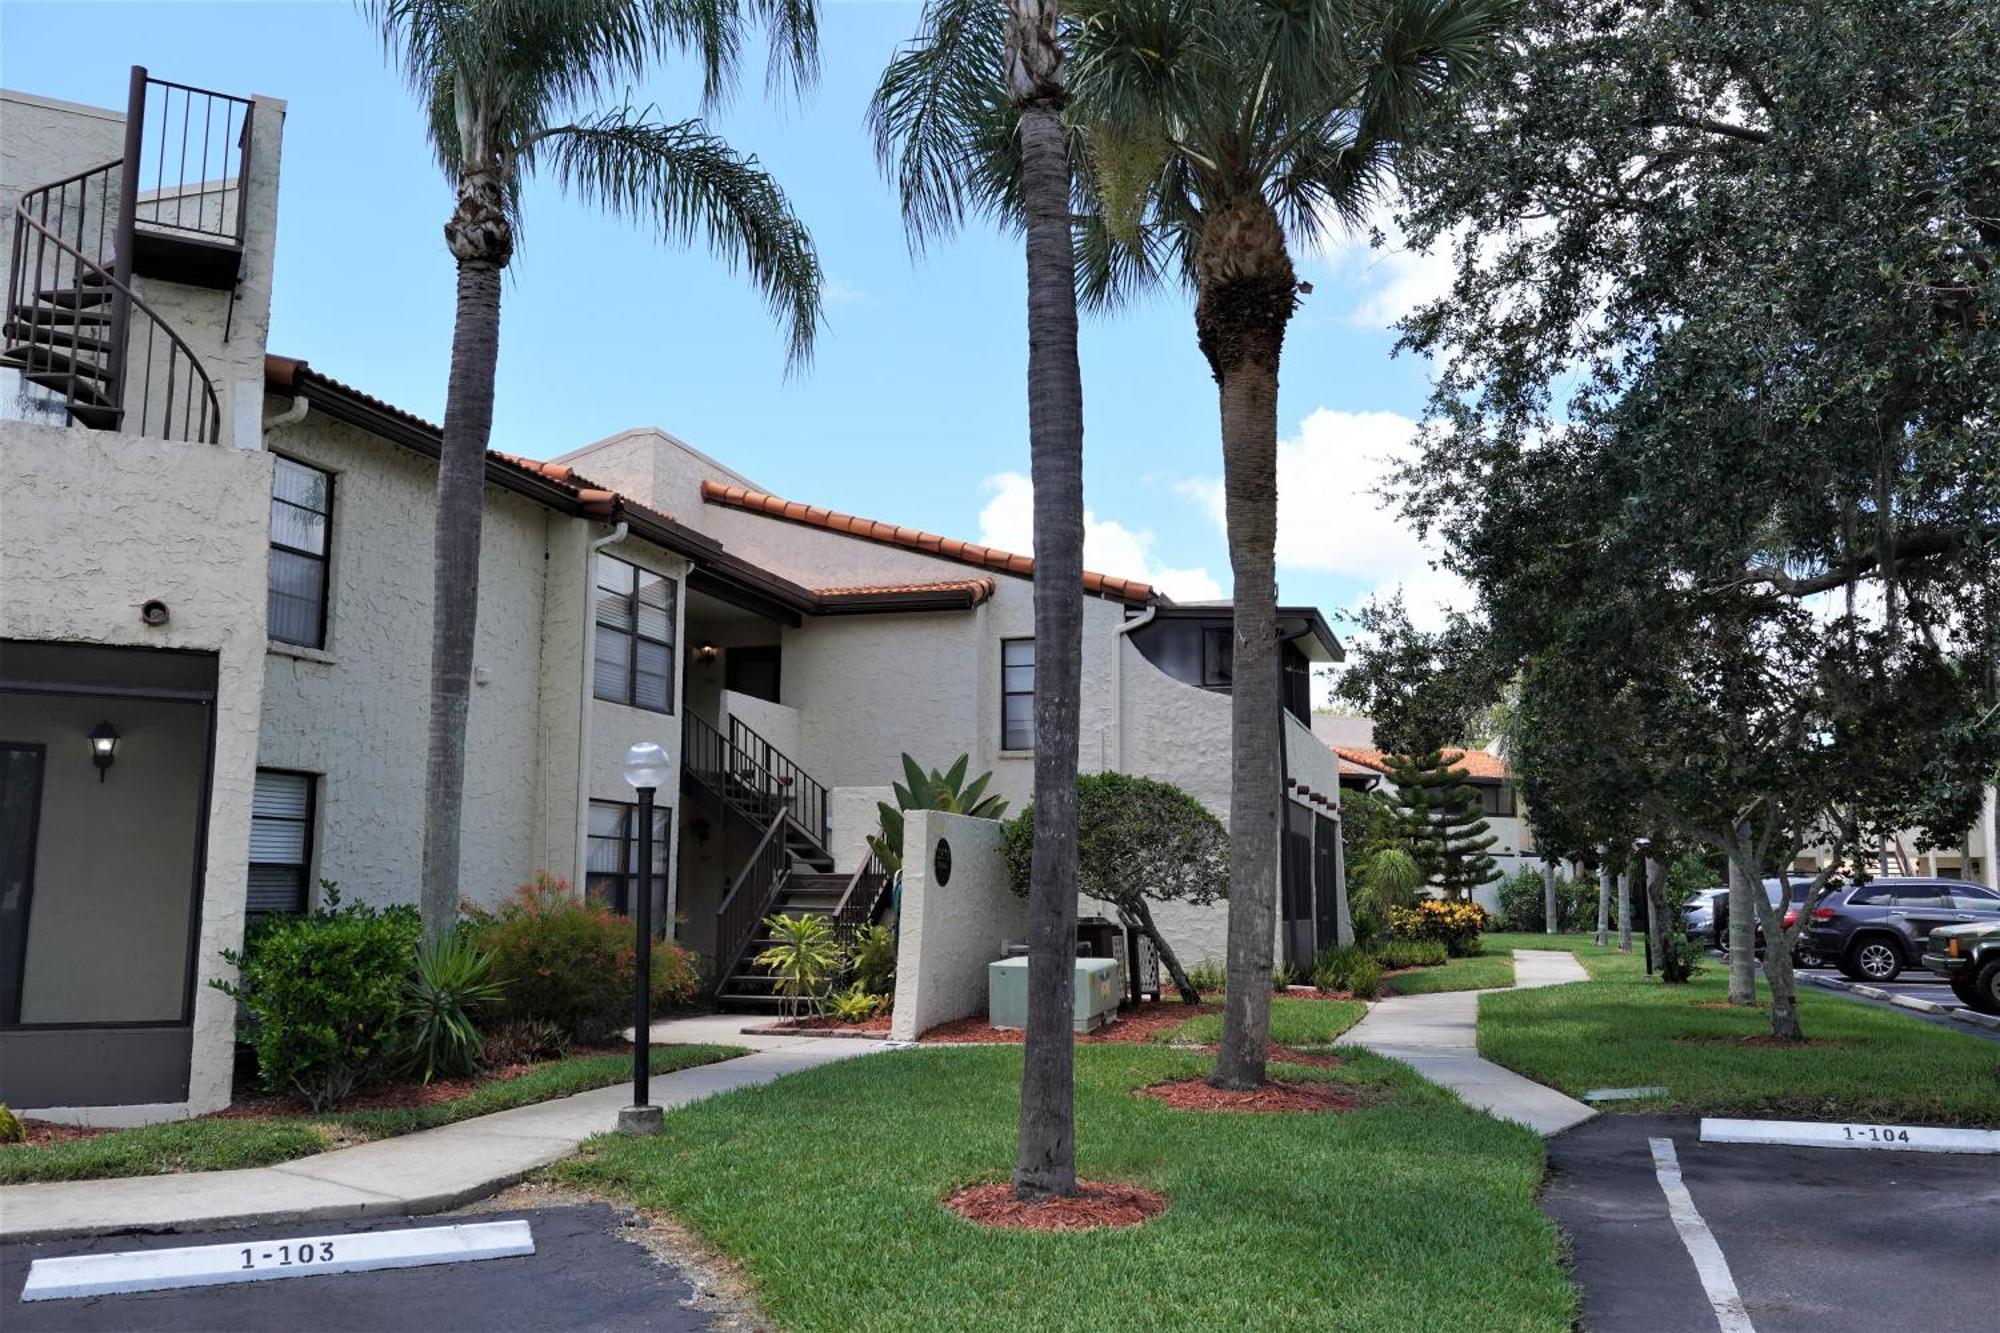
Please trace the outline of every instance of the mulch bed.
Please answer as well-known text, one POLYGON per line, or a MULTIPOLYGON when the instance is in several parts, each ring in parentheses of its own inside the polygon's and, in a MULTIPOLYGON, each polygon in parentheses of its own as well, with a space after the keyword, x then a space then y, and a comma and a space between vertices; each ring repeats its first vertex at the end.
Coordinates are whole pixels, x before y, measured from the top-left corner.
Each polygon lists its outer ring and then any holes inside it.
MULTIPOLYGON (((1160 1032, 1177 1027, 1190 1018, 1220 1011, 1221 1006, 1212 1004, 1188 1005, 1180 1001, 1145 1002, 1122 1011, 1112 1023, 1092 1034, 1077 1034, 1075 1041, 1080 1044, 1150 1042, 1160 1032)), ((1020 1043, 1026 1038, 1023 1030, 1003 1030, 990 1027, 986 1015, 982 1014, 938 1025, 923 1033, 918 1040, 927 1043, 1020 1043)))
POLYGON ((1786 1039, 1768 1033, 1748 1036, 1716 1035, 1674 1037, 1675 1044, 1738 1046, 1738 1047, 1795 1050, 1807 1048, 1830 1048, 1848 1045, 1845 1040, 1824 1038, 1786 1039))
MULTIPOLYGON (((415 1109, 463 1097, 485 1085, 510 1081, 538 1067, 536 1062, 486 1068, 470 1078, 435 1078, 428 1084, 410 1080, 372 1085, 342 1101, 334 1115, 358 1111, 415 1109)), ((276 1095, 257 1089, 239 1091, 233 1104, 201 1119, 264 1119, 314 1115, 305 1100, 289 1095, 276 1095)), ((632 1049, 629 1043, 604 1046, 572 1046, 565 1058, 619 1055, 630 1057, 632 1049)))
POLYGON ((0 1146, 33 1148, 49 1146, 56 1143, 90 1138, 113 1131, 108 1127, 88 1127, 24 1118, 18 1121, 26 1137, 19 1143, 0 1146))
POLYGON ((1353 1091, 1330 1083, 1272 1080, 1260 1088, 1244 1091, 1230 1091, 1214 1088, 1202 1079, 1185 1079, 1151 1085, 1138 1089, 1137 1093, 1181 1110, 1247 1113, 1282 1113, 1350 1111, 1365 1105, 1364 1099, 1353 1091))
POLYGON ((945 1207, 974 1223, 998 1228, 1061 1231, 1137 1226, 1167 1210, 1168 1200, 1157 1192, 1132 1185, 1080 1180, 1078 1195, 1026 1204, 1015 1198, 1010 1182, 994 1182, 963 1187, 944 1200, 945 1207))
POLYGON ((802 1035, 832 1037, 847 1037, 880 1039, 886 1037, 891 1027, 891 1017, 885 1014, 860 1023, 848 1022, 829 1015, 823 1015, 784 1020, 767 1025, 746 1027, 742 1030, 747 1034, 772 1035, 802 1035))
POLYGON ((1766 1007, 1762 1002, 1752 1005, 1739 1005, 1724 1001, 1691 1001, 1692 1006, 1700 1009, 1715 1010, 1761 1010, 1766 1007))

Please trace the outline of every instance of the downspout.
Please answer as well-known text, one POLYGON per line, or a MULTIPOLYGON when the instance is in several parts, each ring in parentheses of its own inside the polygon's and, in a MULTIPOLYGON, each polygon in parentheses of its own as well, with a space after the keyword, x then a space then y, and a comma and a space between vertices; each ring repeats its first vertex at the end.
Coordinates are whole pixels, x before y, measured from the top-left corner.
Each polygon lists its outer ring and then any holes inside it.
MULTIPOLYGON (((587 873, 587 837, 590 784, 588 762, 592 728, 593 670, 594 646, 590 623, 586 619, 581 637, 579 708, 575 817, 573 833, 573 887, 579 896, 583 894, 587 873)), ((629 523, 620 519, 608 534, 589 542, 582 571, 581 606, 587 616, 592 603, 593 573, 596 556, 605 548, 625 539, 629 532, 629 523)))
POLYGON ((282 412, 264 417, 262 425, 267 430, 280 426, 295 425, 305 420, 310 408, 310 403, 302 394, 293 397, 289 408, 282 412))
MULTIPOLYGON (((1114 641, 1111 677, 1111 709, 1115 740, 1113 752, 1115 763, 1109 766, 1110 771, 1123 771, 1125 755, 1125 730, 1122 709, 1122 686, 1123 668, 1122 647, 1114 641)), ((1114 629, 1114 638, 1122 638, 1151 623, 1157 615, 1157 604, 1148 604, 1138 616, 1128 619, 1114 629)), ((1104 769, 1102 750, 1100 745, 1100 767, 1104 769)))

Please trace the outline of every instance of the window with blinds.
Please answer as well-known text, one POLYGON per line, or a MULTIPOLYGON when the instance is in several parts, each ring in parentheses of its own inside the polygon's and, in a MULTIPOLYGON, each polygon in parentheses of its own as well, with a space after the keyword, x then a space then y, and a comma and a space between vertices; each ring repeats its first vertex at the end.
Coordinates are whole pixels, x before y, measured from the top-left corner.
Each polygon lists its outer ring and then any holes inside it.
POLYGON ((675 581, 614 557, 599 555, 595 578, 595 626, 594 696, 599 699, 664 713, 672 713, 677 587, 675 581))
POLYGON ((328 558, 333 478, 328 472, 279 456, 275 460, 270 523, 267 628, 269 638, 301 646, 323 649, 326 639, 328 558))
MULTIPOLYGON (((633 909, 633 893, 639 862, 637 806, 628 803, 593 801, 589 805, 586 862, 586 896, 603 903, 619 914, 630 915, 633 909)), ((655 806, 651 885, 656 929, 665 930, 664 912, 670 808, 655 806)))
POLYGON ((259 769, 256 776, 253 801, 247 910, 252 913, 298 913, 307 910, 315 779, 309 774, 259 769))
POLYGON ((1034 681, 1035 641, 1031 639, 1015 639, 1002 641, 1002 750, 1031 750, 1034 743, 1034 681))

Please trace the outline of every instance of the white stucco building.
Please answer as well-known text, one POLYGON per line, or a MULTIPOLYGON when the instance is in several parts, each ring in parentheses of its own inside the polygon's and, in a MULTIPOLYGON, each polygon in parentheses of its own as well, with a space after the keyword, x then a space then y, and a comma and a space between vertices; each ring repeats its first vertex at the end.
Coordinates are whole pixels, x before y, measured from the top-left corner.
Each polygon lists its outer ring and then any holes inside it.
MULTIPOLYGON (((436 426, 266 346, 283 104, 179 88, 135 73, 126 113, 8 94, 0 202, 18 233, 61 259, 7 274, 11 318, 0 373, 0 682, 0 1100, 32 1113, 107 1123, 201 1113, 228 1103, 235 1009, 213 986, 252 913, 310 910, 331 881, 349 901, 416 902, 421 861, 436 426), (138 177, 164 99, 212 122, 232 149, 172 182, 138 177)), ((706 959, 725 996, 755 1002, 764 984, 743 963, 763 916, 781 907, 822 909, 847 927, 880 917, 890 890, 863 843, 905 753, 941 769, 963 754, 1016 809, 1030 797, 1034 695, 1031 558, 787 499, 656 428, 577 447, 553 463, 489 455, 460 877, 466 899, 491 904, 544 869, 627 910, 637 867, 636 815, 619 760, 634 741, 659 741, 683 776, 658 798, 654 918, 706 959)), ((1177 605, 1141 582, 1086 573, 1082 763, 1175 781, 1227 818, 1230 606, 1177 605)), ((1341 651, 1317 610, 1281 611, 1286 728, 1280 955, 1298 963, 1345 934, 1337 820, 1338 760, 1310 732, 1310 671, 1341 651)), ((1185 962, 1223 957, 1225 908, 1160 914, 1185 962)), ((940 876, 925 911, 950 911, 940 876)))

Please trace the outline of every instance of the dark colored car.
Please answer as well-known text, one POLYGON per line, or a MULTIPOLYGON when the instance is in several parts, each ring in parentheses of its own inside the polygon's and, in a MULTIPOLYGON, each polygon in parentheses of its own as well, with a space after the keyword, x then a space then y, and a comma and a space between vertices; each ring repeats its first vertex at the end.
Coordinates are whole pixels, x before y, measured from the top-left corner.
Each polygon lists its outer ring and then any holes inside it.
POLYGON ((1920 962, 1931 931, 1958 924, 2000 923, 2000 891, 1954 880, 1905 877, 1881 877, 1859 886, 1836 890, 1813 909, 1802 943, 1819 955, 1834 961, 1843 973, 1855 981, 1886 982, 1920 962))
MULTIPOLYGON (((1708 943, 1726 954, 1729 950, 1729 909, 1727 888, 1705 891, 1713 895, 1708 901, 1703 924, 1708 943)), ((1816 878, 1811 874, 1794 873, 1789 878, 1789 899, 1782 917, 1784 927, 1790 929, 1814 884, 1816 878)), ((1793 950, 1793 964, 1798 967, 1822 966, 1825 961, 1814 948, 1808 932, 1802 932, 1793 950)), ((1786 890, 1777 877, 1767 877, 1760 882, 1768 900, 1775 907, 1786 890)), ((1756 955, 1761 957, 1763 950, 1763 927, 1761 918, 1754 923, 1753 931, 1756 955)), ((1821 899, 1826 902, 1839 892, 1837 879, 1836 886, 1821 899)), ((1690 907, 1690 938, 1694 938, 1694 910, 1690 907)))
POLYGON ((1922 960, 1924 967, 1946 978, 1956 996, 1970 1008, 1989 1014, 2000 1014, 2000 922, 1981 923, 1975 921, 1931 931, 1922 960))

